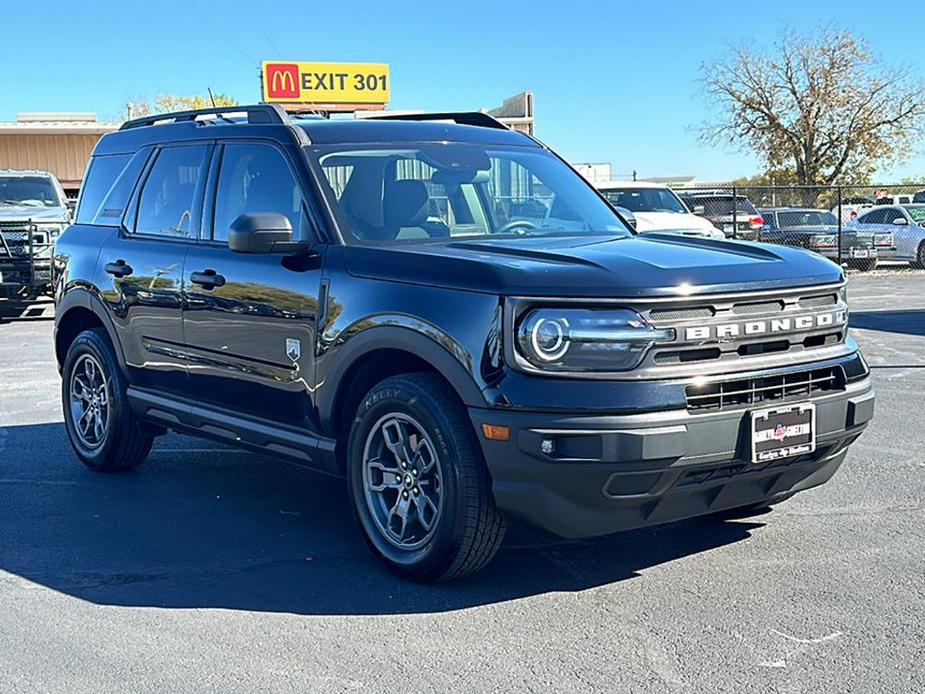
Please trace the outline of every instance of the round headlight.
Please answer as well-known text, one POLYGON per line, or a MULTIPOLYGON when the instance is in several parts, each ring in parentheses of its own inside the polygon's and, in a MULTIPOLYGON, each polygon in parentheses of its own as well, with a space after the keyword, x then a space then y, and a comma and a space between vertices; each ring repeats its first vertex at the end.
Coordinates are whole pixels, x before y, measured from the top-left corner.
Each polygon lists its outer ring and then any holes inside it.
POLYGON ((573 372, 592 371, 622 371, 636 367, 651 344, 674 339, 674 330, 657 329, 648 324, 634 311, 622 309, 535 308, 533 309, 524 316, 516 331, 517 354, 530 365, 545 371, 573 372))
POLYGON ((531 322, 533 327, 528 327, 531 343, 536 356, 545 361, 554 361, 560 359, 569 348, 568 335, 568 321, 564 318, 548 318, 535 316, 531 322))

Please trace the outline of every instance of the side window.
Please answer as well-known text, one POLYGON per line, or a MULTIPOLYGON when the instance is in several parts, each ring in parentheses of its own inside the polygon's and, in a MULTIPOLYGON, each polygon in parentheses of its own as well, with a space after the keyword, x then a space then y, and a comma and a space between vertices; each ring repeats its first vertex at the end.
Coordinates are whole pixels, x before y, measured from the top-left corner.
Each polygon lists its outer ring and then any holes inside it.
POLYGON ((243 143, 225 145, 218 180, 212 238, 218 241, 227 241, 229 227, 243 213, 274 212, 282 214, 290 219, 296 238, 305 238, 299 234, 303 226, 303 201, 300 189, 284 156, 276 149, 268 145, 243 143))
POLYGON ((112 185, 95 215, 91 223, 96 225, 109 226, 119 226, 122 217, 138 178, 142 171, 151 150, 147 148, 140 151, 133 156, 112 185))
POLYGON ((899 210, 895 208, 889 208, 882 211, 883 213, 883 218, 882 223, 889 224, 893 223, 895 220, 904 217, 903 213, 899 210))
POLYGON ((103 201, 109 192, 112 186, 131 158, 129 154, 94 156, 91 160, 79 196, 76 218, 76 224, 92 224, 103 201))
POLYGON ((190 146, 172 146, 161 150, 151 168, 139 198, 135 228, 135 233, 185 238, 194 237, 198 230, 198 213, 208 149, 205 145, 190 146))
POLYGON ((862 216, 858 219, 858 223, 863 224, 882 224, 885 216, 885 210, 881 209, 876 209, 862 216))

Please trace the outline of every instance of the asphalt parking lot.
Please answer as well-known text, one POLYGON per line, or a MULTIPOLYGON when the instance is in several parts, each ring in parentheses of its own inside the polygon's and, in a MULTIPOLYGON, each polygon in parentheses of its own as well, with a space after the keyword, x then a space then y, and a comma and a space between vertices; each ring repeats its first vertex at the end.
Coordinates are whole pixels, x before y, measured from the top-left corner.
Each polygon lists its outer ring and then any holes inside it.
POLYGON ((403 583, 373 560, 354 526, 342 482, 271 459, 178 435, 160 438, 148 462, 134 473, 109 477, 88 472, 73 458, 62 425, 48 307, 0 319, 0 692, 348 691, 925 692, 925 273, 854 275, 849 282, 854 334, 866 351, 879 396, 875 421, 832 481, 761 515, 742 519, 704 519, 579 543, 553 543, 517 528, 489 569, 462 582, 433 587, 403 583))

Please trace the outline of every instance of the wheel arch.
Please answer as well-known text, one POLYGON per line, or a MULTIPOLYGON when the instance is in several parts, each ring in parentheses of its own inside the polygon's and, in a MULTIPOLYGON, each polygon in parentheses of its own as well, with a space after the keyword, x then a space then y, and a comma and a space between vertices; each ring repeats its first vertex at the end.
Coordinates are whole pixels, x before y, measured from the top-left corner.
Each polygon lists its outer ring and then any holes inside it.
POLYGON ((115 354, 120 367, 125 368, 124 356, 111 320, 101 300, 88 289, 79 287, 70 290, 56 305, 55 314, 54 349, 59 372, 62 368, 70 343, 84 330, 99 327, 104 329, 115 354))
POLYGON ((386 378, 403 373, 427 371, 437 374, 465 406, 485 406, 484 397, 474 378, 461 361, 435 340, 413 329, 393 326, 380 326, 368 329, 352 338, 339 348, 335 363, 324 379, 327 386, 320 390, 318 403, 320 420, 323 430, 337 436, 344 433, 360 400, 372 386, 386 378))

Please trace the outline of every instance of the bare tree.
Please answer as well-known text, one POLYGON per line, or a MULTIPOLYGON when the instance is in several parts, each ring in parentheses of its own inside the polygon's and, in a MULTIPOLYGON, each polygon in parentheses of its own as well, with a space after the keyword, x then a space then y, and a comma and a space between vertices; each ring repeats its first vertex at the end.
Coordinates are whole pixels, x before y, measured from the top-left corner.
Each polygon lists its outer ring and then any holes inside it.
POLYGON ((925 86, 906 69, 888 69, 872 55, 865 41, 854 37, 850 32, 821 28, 811 36, 785 31, 771 53, 752 50, 746 47, 732 47, 721 61, 702 67, 702 82, 717 111, 716 119, 701 126, 701 139, 708 144, 731 144, 759 153, 770 170, 791 170, 796 183, 807 185, 866 182, 879 165, 903 161, 913 153, 925 118, 925 86))

